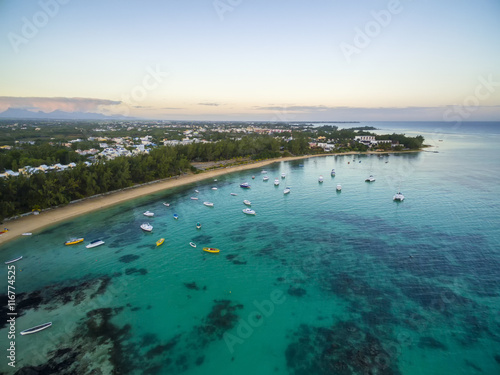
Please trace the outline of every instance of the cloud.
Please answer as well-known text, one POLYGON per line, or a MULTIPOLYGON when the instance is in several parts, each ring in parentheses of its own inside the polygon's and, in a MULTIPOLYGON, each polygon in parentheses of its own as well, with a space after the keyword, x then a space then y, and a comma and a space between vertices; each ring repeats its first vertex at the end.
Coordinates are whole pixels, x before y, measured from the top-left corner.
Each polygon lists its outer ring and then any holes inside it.
POLYGON ((104 99, 88 98, 49 97, 22 97, 0 96, 0 111, 3 111, 9 108, 14 108, 25 109, 33 111, 51 112, 55 110, 59 110, 67 112, 101 112, 105 106, 116 106, 121 104, 121 101, 116 101, 104 99))
POLYGON ((203 103, 198 103, 198 105, 209 106, 218 106, 221 104, 219 103, 210 102, 207 102, 203 103))
POLYGON ((185 108, 175 107, 163 107, 159 109, 172 110, 178 110, 183 109, 185 108))

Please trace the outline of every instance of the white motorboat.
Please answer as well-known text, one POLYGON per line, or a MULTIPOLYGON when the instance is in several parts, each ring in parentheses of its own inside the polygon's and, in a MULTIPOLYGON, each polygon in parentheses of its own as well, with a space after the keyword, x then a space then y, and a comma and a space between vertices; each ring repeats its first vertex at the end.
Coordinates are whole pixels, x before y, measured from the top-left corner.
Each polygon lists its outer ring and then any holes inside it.
POLYGON ((148 223, 145 223, 141 224, 140 228, 145 231, 150 232, 153 230, 153 226, 148 223))
POLYGON ((147 211, 143 213, 143 215, 149 217, 153 217, 154 215, 154 213, 149 211, 147 211))
POLYGON ((6 261, 5 264, 8 264, 13 263, 17 261, 22 259, 23 257, 24 256, 19 256, 19 257, 6 261))
POLYGON ((318 182, 321 183, 325 180, 324 179, 322 175, 320 175, 318 179, 318 182))
POLYGON ((193 242, 188 243, 191 245, 189 246, 193 246, 191 247, 196 248, 196 244, 193 242))
POLYGON ((291 190, 290 189, 289 187, 286 187, 283 192, 285 194, 289 194, 291 190))
POLYGON ((200 198, 196 197, 192 197, 189 199, 193 200, 197 200, 200 198))
POLYGON ((87 246, 86 244, 86 248, 91 248, 99 246, 105 243, 104 241, 98 239, 98 240, 91 241, 87 246))
POLYGON ((163 203, 164 206, 169 207, 170 205, 171 204, 164 202, 166 203, 163 203))
POLYGON ((214 190, 217 190, 217 187, 213 187, 210 189, 214 190))
POLYGON ((369 177, 365 179, 365 182, 373 182, 375 181, 375 177, 374 179, 373 175, 370 175, 369 177))
POLYGON ((256 215, 256 212, 253 210, 249 208, 246 208, 242 210, 243 212, 244 213, 248 215, 256 215))
POLYGON ((26 232, 21 234, 24 236, 30 236, 33 234, 30 232, 26 232))
POLYGON ((277 177, 274 181, 274 185, 277 186, 281 183, 280 182, 278 178, 277 177))
POLYGON ((331 175, 333 178, 336 174, 335 169, 332 169, 331 174, 331 175))
POLYGON ((35 333, 50 327, 52 324, 52 322, 49 322, 42 324, 25 330, 20 332, 21 335, 26 335, 35 333))
POLYGON ((405 197, 404 196, 401 192, 399 192, 393 196, 393 200, 396 201, 403 201, 405 197))
POLYGON ((261 174, 267 174, 267 172, 268 171, 265 170, 261 171, 261 174))
POLYGON ((337 191, 341 191, 342 189, 342 188, 341 184, 337 184, 336 189, 337 191))
POLYGON ((281 175, 281 178, 285 178, 286 176, 285 172, 284 174, 283 172, 281 175))
POLYGON ((209 207, 213 207, 214 205, 214 203, 206 201, 207 202, 203 202, 204 205, 209 207))
POLYGON ((199 191, 197 190, 195 190, 195 193, 199 193, 199 191))
POLYGON ((250 188, 250 184, 249 184, 247 182, 240 184, 241 189, 242 188, 246 188, 248 189, 250 188))
POLYGON ((242 202, 246 205, 250 206, 251 204, 251 202, 247 200, 245 200, 242 202))
POLYGON ((230 195, 235 196, 237 196, 237 193, 230 193, 230 195))
POLYGON ((263 179, 263 181, 268 181, 269 179, 269 177, 268 176, 264 176, 263 179))

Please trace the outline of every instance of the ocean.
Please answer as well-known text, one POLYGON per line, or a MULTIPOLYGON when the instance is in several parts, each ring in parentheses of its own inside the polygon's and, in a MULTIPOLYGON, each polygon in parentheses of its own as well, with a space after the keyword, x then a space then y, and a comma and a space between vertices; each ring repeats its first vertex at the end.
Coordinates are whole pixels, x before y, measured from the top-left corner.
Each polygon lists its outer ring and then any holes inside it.
MULTIPOLYGON (((5 260, 23 256, 15 265, 15 370, 4 356, 0 363, 0 372, 11 374, 22 369, 48 373, 195 374, 292 374, 402 374, 407 375, 500 374, 500 151, 500 123, 363 123, 346 126, 376 126, 380 134, 396 132, 424 136, 429 147, 422 152, 399 154, 326 156, 273 164, 264 168, 233 173, 145 197, 71 220, 1 246, 0 253, 5 260), (19 331, 50 321, 53 327, 32 335, 20 336, 19 331), (244 215, 244 199, 250 200, 256 216, 244 215), (67 247, 63 242, 74 237, 85 237, 85 242, 67 247), (84 246, 97 238, 106 244, 89 250, 84 246), (139 226, 146 221, 155 226, 152 233, 143 232, 139 226), (218 255, 202 251, 204 246, 220 248, 218 255), (392 201, 398 190, 406 196, 403 202, 392 201), (142 215, 147 210, 156 213, 152 219, 142 215), (244 181, 251 184, 250 190, 238 187, 244 181), (166 242, 157 248, 155 242, 163 237, 166 242), (376 182, 364 182, 369 175, 374 175, 376 182), (292 193, 283 195, 284 187, 290 187, 292 193), (204 201, 214 202, 214 207, 203 206, 204 201)), ((9 352, 8 325, 5 318, 0 333, 5 352, 9 352)), ((1 278, 2 294, 7 294, 8 266, 4 265, 1 278)), ((7 317, 6 301, 1 305, 7 317)))

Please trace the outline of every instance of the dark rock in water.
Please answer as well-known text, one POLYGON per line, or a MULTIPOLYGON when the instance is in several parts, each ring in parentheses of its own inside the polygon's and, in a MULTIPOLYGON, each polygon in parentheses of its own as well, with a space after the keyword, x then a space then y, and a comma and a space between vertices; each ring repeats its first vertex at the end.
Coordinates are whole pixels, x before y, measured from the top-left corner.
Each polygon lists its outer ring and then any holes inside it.
POLYGON ((211 241, 213 237, 209 235, 200 235, 193 237, 193 242, 198 243, 207 244, 211 243, 211 241))
POLYGON ((279 277, 275 280, 282 282, 286 280, 285 279, 284 277, 279 277))
POLYGON ((237 255, 235 254, 228 254, 230 255, 226 255, 226 259, 231 260, 237 257, 237 255))
POLYGON ((439 349, 444 350, 448 350, 447 346, 432 337, 426 336, 422 337, 420 337, 418 346, 421 348, 439 349))
POLYGON ((152 359, 157 356, 161 356, 164 357, 166 353, 167 354, 178 344, 180 336, 182 335, 179 334, 175 336, 165 344, 161 345, 158 345, 154 347, 147 352, 145 356, 148 359, 152 359))
POLYGON ((196 285, 196 282, 193 282, 189 283, 185 283, 183 284, 187 287, 186 288, 193 290, 197 290, 201 289, 196 285))
POLYGON ((233 260, 233 262, 232 263, 236 265, 243 265, 247 264, 247 261, 233 260))
POLYGON ((211 311, 205 319, 202 326, 195 327, 195 331, 198 333, 199 337, 198 341, 202 347, 208 344, 208 343, 217 339, 221 339, 226 331, 233 328, 238 320, 238 315, 236 315, 235 311, 243 308, 243 305, 239 304, 234 305, 228 300, 215 300, 211 311))
POLYGON ((134 261, 140 258, 140 256, 133 254, 128 254, 130 255, 126 255, 119 258, 119 261, 125 263, 129 263, 134 261))
POLYGON ((294 296, 301 297, 306 294, 306 290, 302 288, 298 287, 290 286, 287 292, 291 295, 294 296))
POLYGON ((498 354, 494 356, 495 361, 500 364, 500 354, 499 356, 498 354))
POLYGON ((134 268, 130 268, 125 270, 125 274, 127 275, 136 274, 145 275, 149 272, 147 270, 143 268, 141 269, 134 268))
POLYGON ((478 366, 472 362, 466 359, 465 360, 465 364, 469 367, 477 371, 478 372, 483 373, 484 371, 478 366))
POLYGON ((195 362, 196 365, 198 366, 202 365, 203 361, 204 363, 204 358, 206 357, 202 356, 200 357, 198 357, 195 362))

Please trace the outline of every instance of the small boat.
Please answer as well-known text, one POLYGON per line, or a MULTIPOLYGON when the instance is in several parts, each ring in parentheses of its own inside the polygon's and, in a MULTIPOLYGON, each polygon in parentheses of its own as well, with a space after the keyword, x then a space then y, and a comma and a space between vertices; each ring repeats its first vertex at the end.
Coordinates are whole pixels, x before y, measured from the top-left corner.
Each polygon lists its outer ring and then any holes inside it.
POLYGON ((269 179, 269 177, 268 176, 264 176, 263 179, 263 181, 268 181, 269 179))
POLYGON ((141 224, 140 228, 145 231, 150 232, 153 230, 153 226, 148 223, 145 223, 141 224))
POLYGON ((324 181, 323 177, 321 174, 318 179, 318 182, 321 183, 324 181))
POLYGON ((284 174, 283 172, 281 175, 281 178, 285 178, 286 176, 285 172, 284 174))
POLYGON ((210 189, 214 190, 217 190, 217 187, 213 187, 210 189))
POLYGON ((163 244, 165 240, 164 238, 160 238, 157 242, 156 240, 156 245, 157 247, 163 244))
POLYGON ((252 179, 255 179, 255 176, 252 176, 252 179))
POLYGON ((20 332, 21 335, 26 335, 35 333, 50 327, 52 324, 52 322, 49 322, 42 324, 25 330, 20 332))
POLYGON ((203 250, 204 251, 212 253, 219 253, 220 250, 216 248, 204 247, 203 250))
POLYGON ((245 182, 245 183, 240 184, 240 187, 243 188, 249 189, 250 187, 250 185, 249 184, 245 182))
POLYGON ((401 192, 399 192, 393 196, 393 200, 396 201, 403 201, 405 197, 404 196, 401 192))
POLYGON ((9 230, 6 228, 3 229, 5 230, 0 231, 0 235, 8 232, 9 230))
POLYGON ((237 196, 237 193, 230 193, 230 195, 235 196, 237 196))
POLYGON ((335 169, 332 169, 331 171, 331 175, 333 178, 336 174, 335 169))
POLYGON ((171 205, 168 203, 163 203, 164 206, 168 207, 171 205))
POLYGON ((6 261, 5 264, 8 264, 13 263, 17 261, 22 259, 23 257, 24 256, 19 256, 19 257, 6 261))
POLYGON ((341 191, 342 187, 341 184, 337 184, 336 189, 337 191, 341 191))
POLYGON ((192 197, 189 199, 193 200, 197 200, 200 198, 196 197, 192 197))
POLYGON ((267 172, 268 171, 264 170, 260 172, 263 174, 267 174, 267 172))
POLYGON ((195 193, 199 193, 199 191, 197 190, 195 190, 195 193))
POLYGON ((87 246, 86 244, 86 248, 91 248, 99 246, 105 243, 104 241, 98 239, 98 240, 91 241, 87 246))
POLYGON ((179 217, 178 214, 174 213, 173 216, 175 220, 176 218, 176 221, 179 217))
POLYGON ((375 181, 375 177, 374 179, 373 175, 370 175, 366 180, 365 178, 365 182, 373 182, 375 181))
POLYGON ((214 179, 214 182, 217 182, 217 179, 214 179))
POLYGON ((286 187, 283 192, 285 194, 289 194, 291 190, 290 189, 289 187, 286 187))
POLYGON ((281 183, 280 182, 278 178, 277 177, 274 181, 274 185, 277 186, 281 183))
POLYGON ((214 203, 206 201, 207 202, 203 202, 204 205, 208 207, 213 207, 214 205, 214 203))
POLYGON ((248 215, 256 215, 256 212, 253 210, 249 208, 246 208, 242 210, 243 212, 244 213, 248 215))
POLYGON ((302 164, 297 165, 300 167, 304 167, 304 165, 302 164))
POLYGON ((24 236, 30 236, 33 234, 30 232, 26 232, 21 234, 24 236))
POLYGON ((196 225, 197 230, 198 229, 201 229, 201 223, 198 222, 196 225))
POLYGON ((64 243, 66 245, 71 245, 80 243, 84 241, 84 238, 76 238, 69 240, 64 243))
POLYGON ((194 248, 196 248, 196 244, 194 242, 190 242, 189 245, 194 248))
POLYGON ((247 200, 245 200, 242 202, 246 205, 250 206, 251 204, 251 202, 247 200))
POLYGON ((149 217, 153 217, 154 215, 154 213, 149 211, 147 211, 143 213, 143 215, 149 217))

